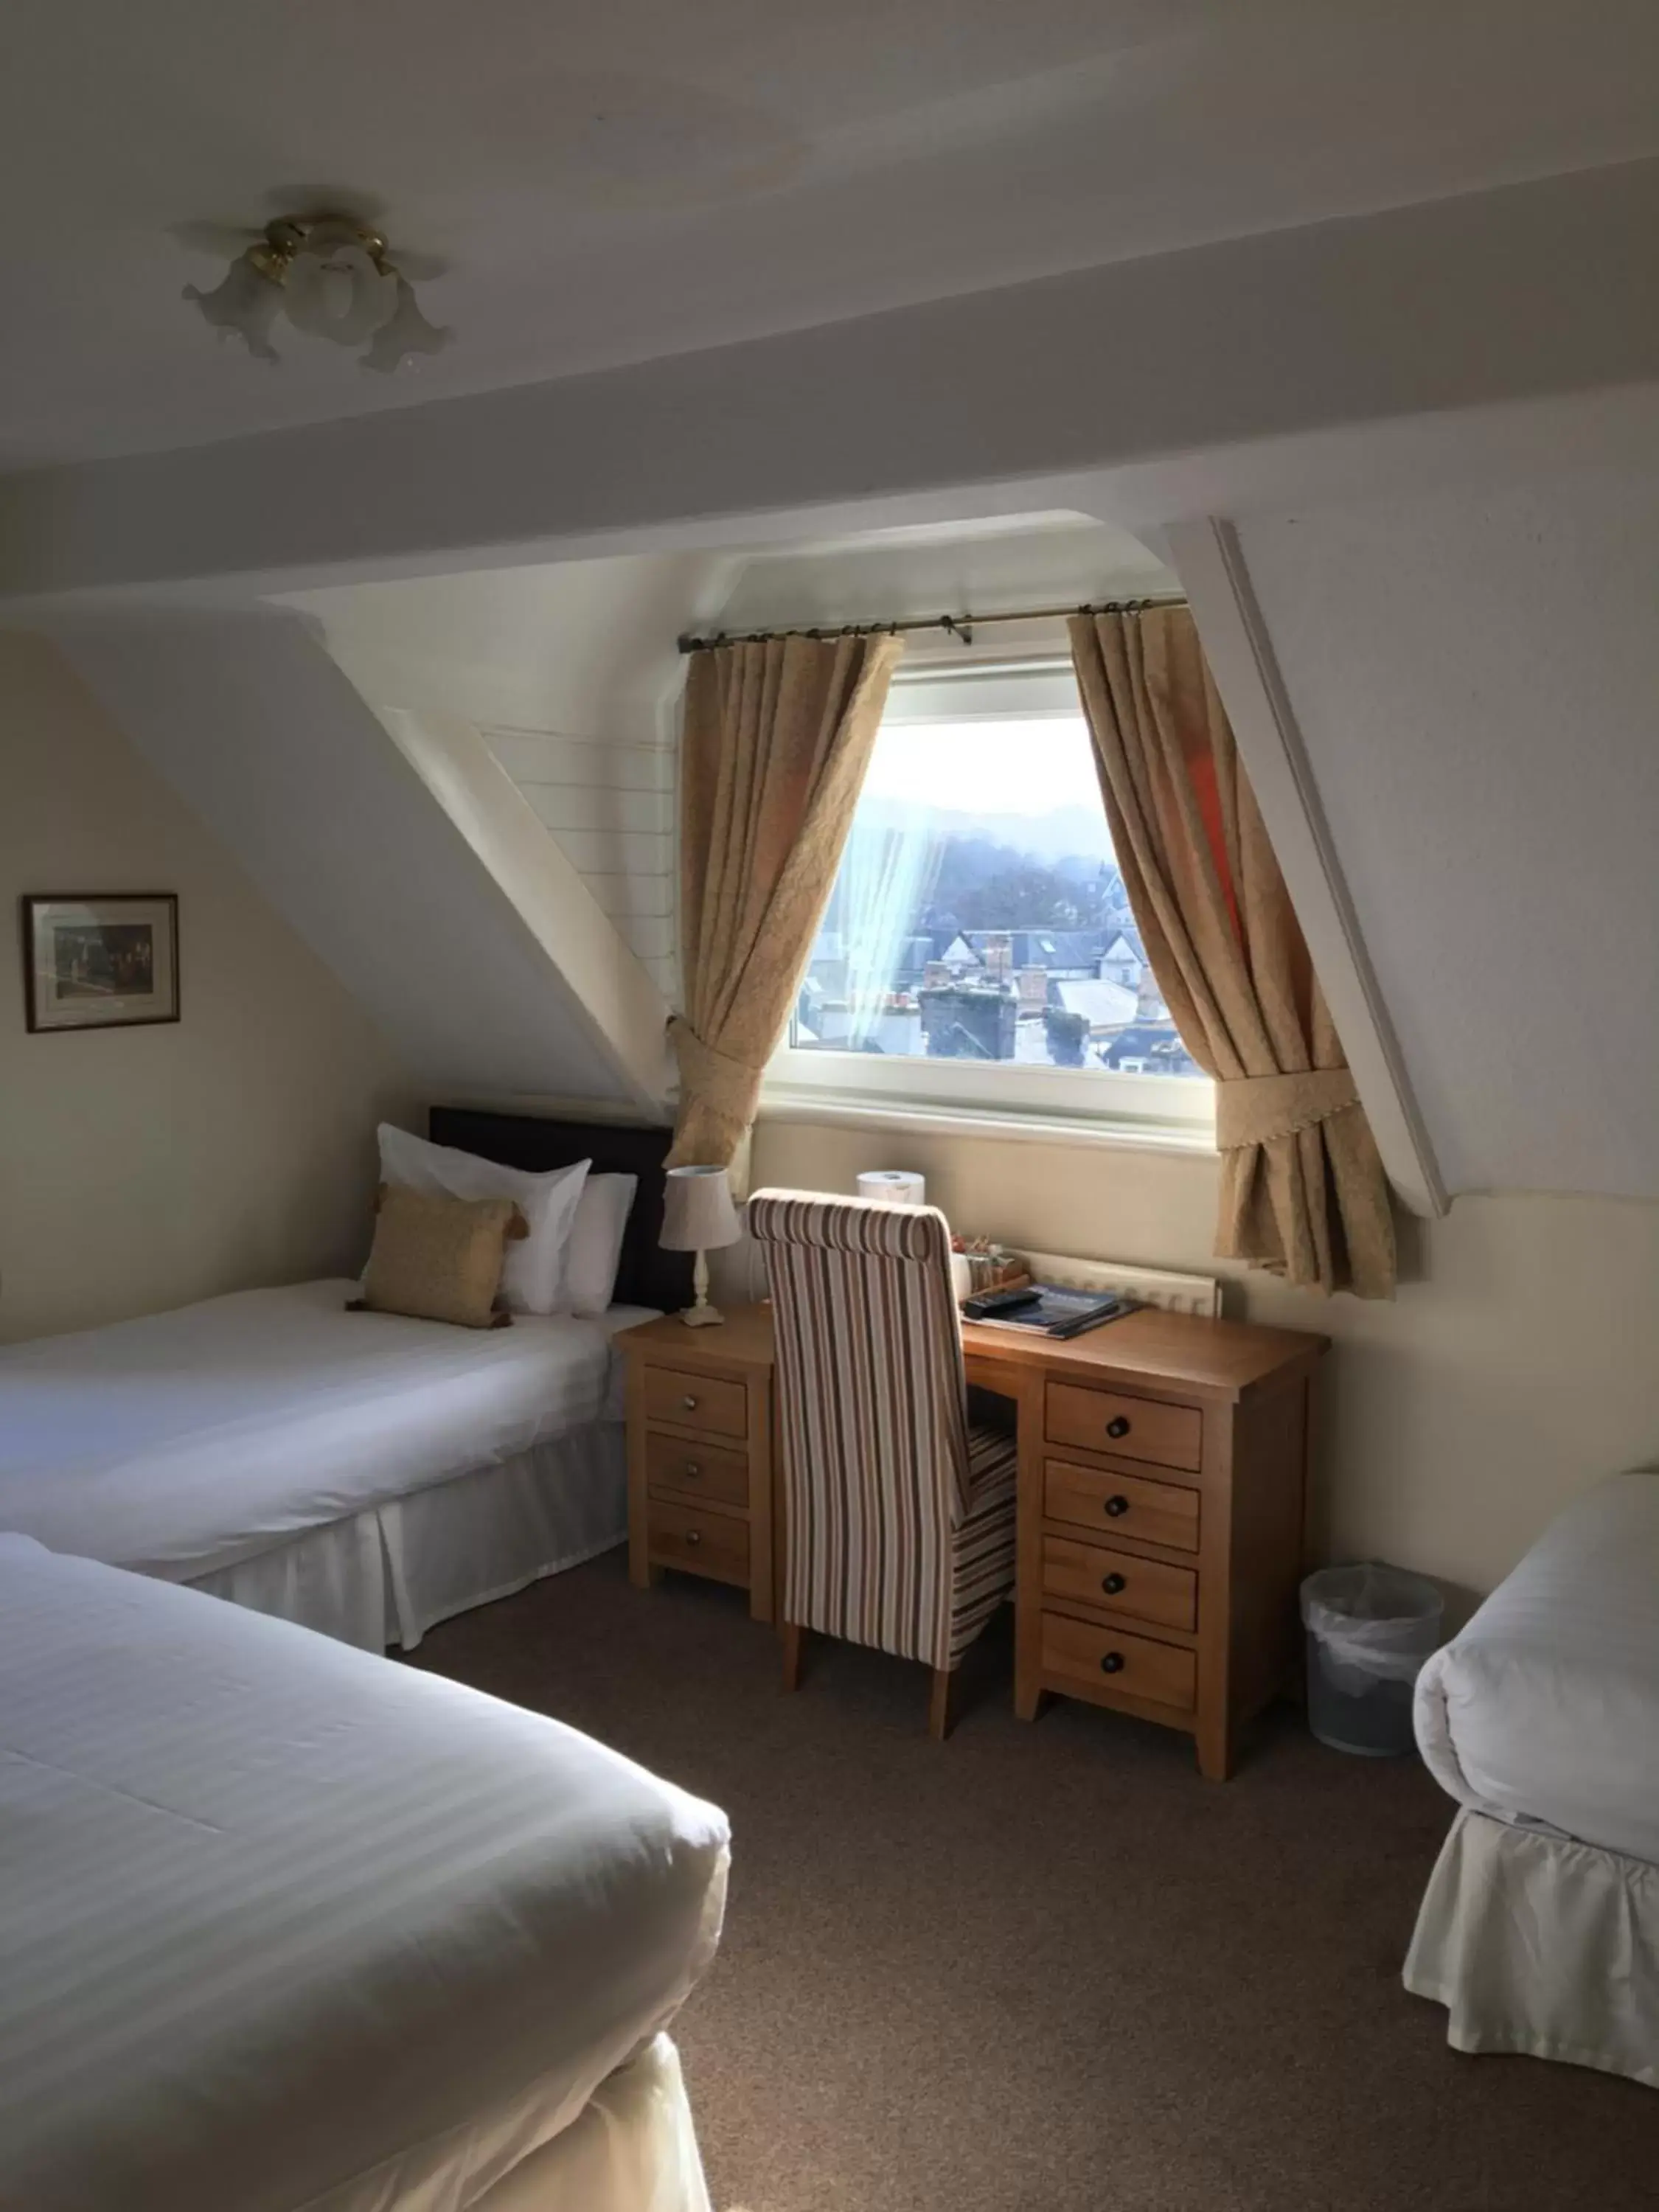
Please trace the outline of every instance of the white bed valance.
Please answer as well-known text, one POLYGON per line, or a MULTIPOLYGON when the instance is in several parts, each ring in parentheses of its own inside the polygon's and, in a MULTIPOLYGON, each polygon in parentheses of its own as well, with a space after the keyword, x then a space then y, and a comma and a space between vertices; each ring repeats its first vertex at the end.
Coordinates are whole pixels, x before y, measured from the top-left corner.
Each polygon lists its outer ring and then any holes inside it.
POLYGON ((323 1526, 191 1582, 189 1586, 250 1609, 283 1618, 363 1650, 414 1649, 428 1630, 459 1613, 496 1601, 625 1542, 627 1531, 626 1446, 621 1422, 602 1419, 502 1462, 323 1526))
POLYGON ((1523 2053, 1590 2067, 1659 2087, 1659 1867, 1570 1839, 1514 1826, 1466 1808, 1456 1818, 1426 1890, 1403 1975, 1407 1990, 1448 2007, 1448 2039, 1461 2051, 1523 2053))

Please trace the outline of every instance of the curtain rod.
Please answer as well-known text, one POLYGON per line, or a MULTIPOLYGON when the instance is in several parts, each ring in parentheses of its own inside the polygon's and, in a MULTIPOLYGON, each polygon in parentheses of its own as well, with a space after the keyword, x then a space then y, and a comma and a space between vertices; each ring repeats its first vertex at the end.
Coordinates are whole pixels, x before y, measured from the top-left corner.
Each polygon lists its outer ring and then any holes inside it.
POLYGON ((1130 613, 1153 607, 1186 605, 1183 593, 1148 595, 1123 600, 1049 607, 993 614, 908 619, 708 635, 682 635, 676 642, 682 654, 734 644, 767 642, 795 635, 818 640, 849 635, 886 635, 923 630, 942 630, 957 638, 964 646, 972 644, 975 629, 994 624, 1061 618, 1078 614, 1130 613))

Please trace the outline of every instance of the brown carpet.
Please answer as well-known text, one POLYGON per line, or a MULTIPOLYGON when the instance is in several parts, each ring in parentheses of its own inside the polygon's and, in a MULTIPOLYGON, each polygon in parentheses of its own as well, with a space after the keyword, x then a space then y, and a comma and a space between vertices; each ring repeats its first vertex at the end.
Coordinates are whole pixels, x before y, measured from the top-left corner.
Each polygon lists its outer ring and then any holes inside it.
POLYGON ((1011 1715, 1006 1640, 992 1634, 969 1659, 969 1709, 943 1748, 926 1739, 923 1670, 852 1648, 819 1643, 797 1697, 779 1693, 775 1643, 731 1592, 675 1576, 648 1595, 629 1589, 618 1553, 433 1632, 415 1662, 570 1722, 727 1808, 735 1832, 729 1911, 720 1957, 676 2025, 718 2212, 1650 2212, 1659 2203, 1659 2094, 1618 2080, 1522 2058, 1462 2058, 1446 2047, 1443 2012, 1402 1992, 1398 1972, 1418 1899, 1452 1808, 1417 1764, 1353 1759, 1318 1747, 1288 1709, 1275 1716, 1232 1784, 1200 1784, 1184 1738, 1066 1703, 1025 1727, 1011 1715))

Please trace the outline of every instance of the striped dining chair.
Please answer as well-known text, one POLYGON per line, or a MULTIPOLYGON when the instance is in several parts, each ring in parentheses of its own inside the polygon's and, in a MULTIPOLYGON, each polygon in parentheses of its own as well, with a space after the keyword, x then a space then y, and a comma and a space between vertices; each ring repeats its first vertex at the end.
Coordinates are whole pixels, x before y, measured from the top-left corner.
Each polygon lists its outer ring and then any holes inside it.
POLYGON ((786 1687, 798 1686, 804 1632, 818 1632, 921 1661, 931 1668, 930 1733, 939 1741, 950 1731, 955 1673, 965 1650, 1013 1586, 1015 1566, 1015 1439, 969 1422, 959 1321, 951 1279, 949 1229, 940 1212, 806 1193, 763 1189, 748 1201, 748 1229, 765 1249, 775 1316, 775 1375, 784 1495, 782 1618, 786 1687))

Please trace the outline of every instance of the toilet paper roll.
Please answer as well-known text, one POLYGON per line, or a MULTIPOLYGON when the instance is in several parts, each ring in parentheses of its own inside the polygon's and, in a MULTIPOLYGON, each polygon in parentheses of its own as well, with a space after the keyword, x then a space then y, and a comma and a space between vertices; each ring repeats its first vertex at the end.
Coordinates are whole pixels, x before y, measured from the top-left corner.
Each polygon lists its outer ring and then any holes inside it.
POLYGON ((926 1203, 925 1176, 915 1171, 891 1170, 861 1172, 857 1178, 857 1194, 863 1199, 904 1206, 920 1206, 926 1203))

